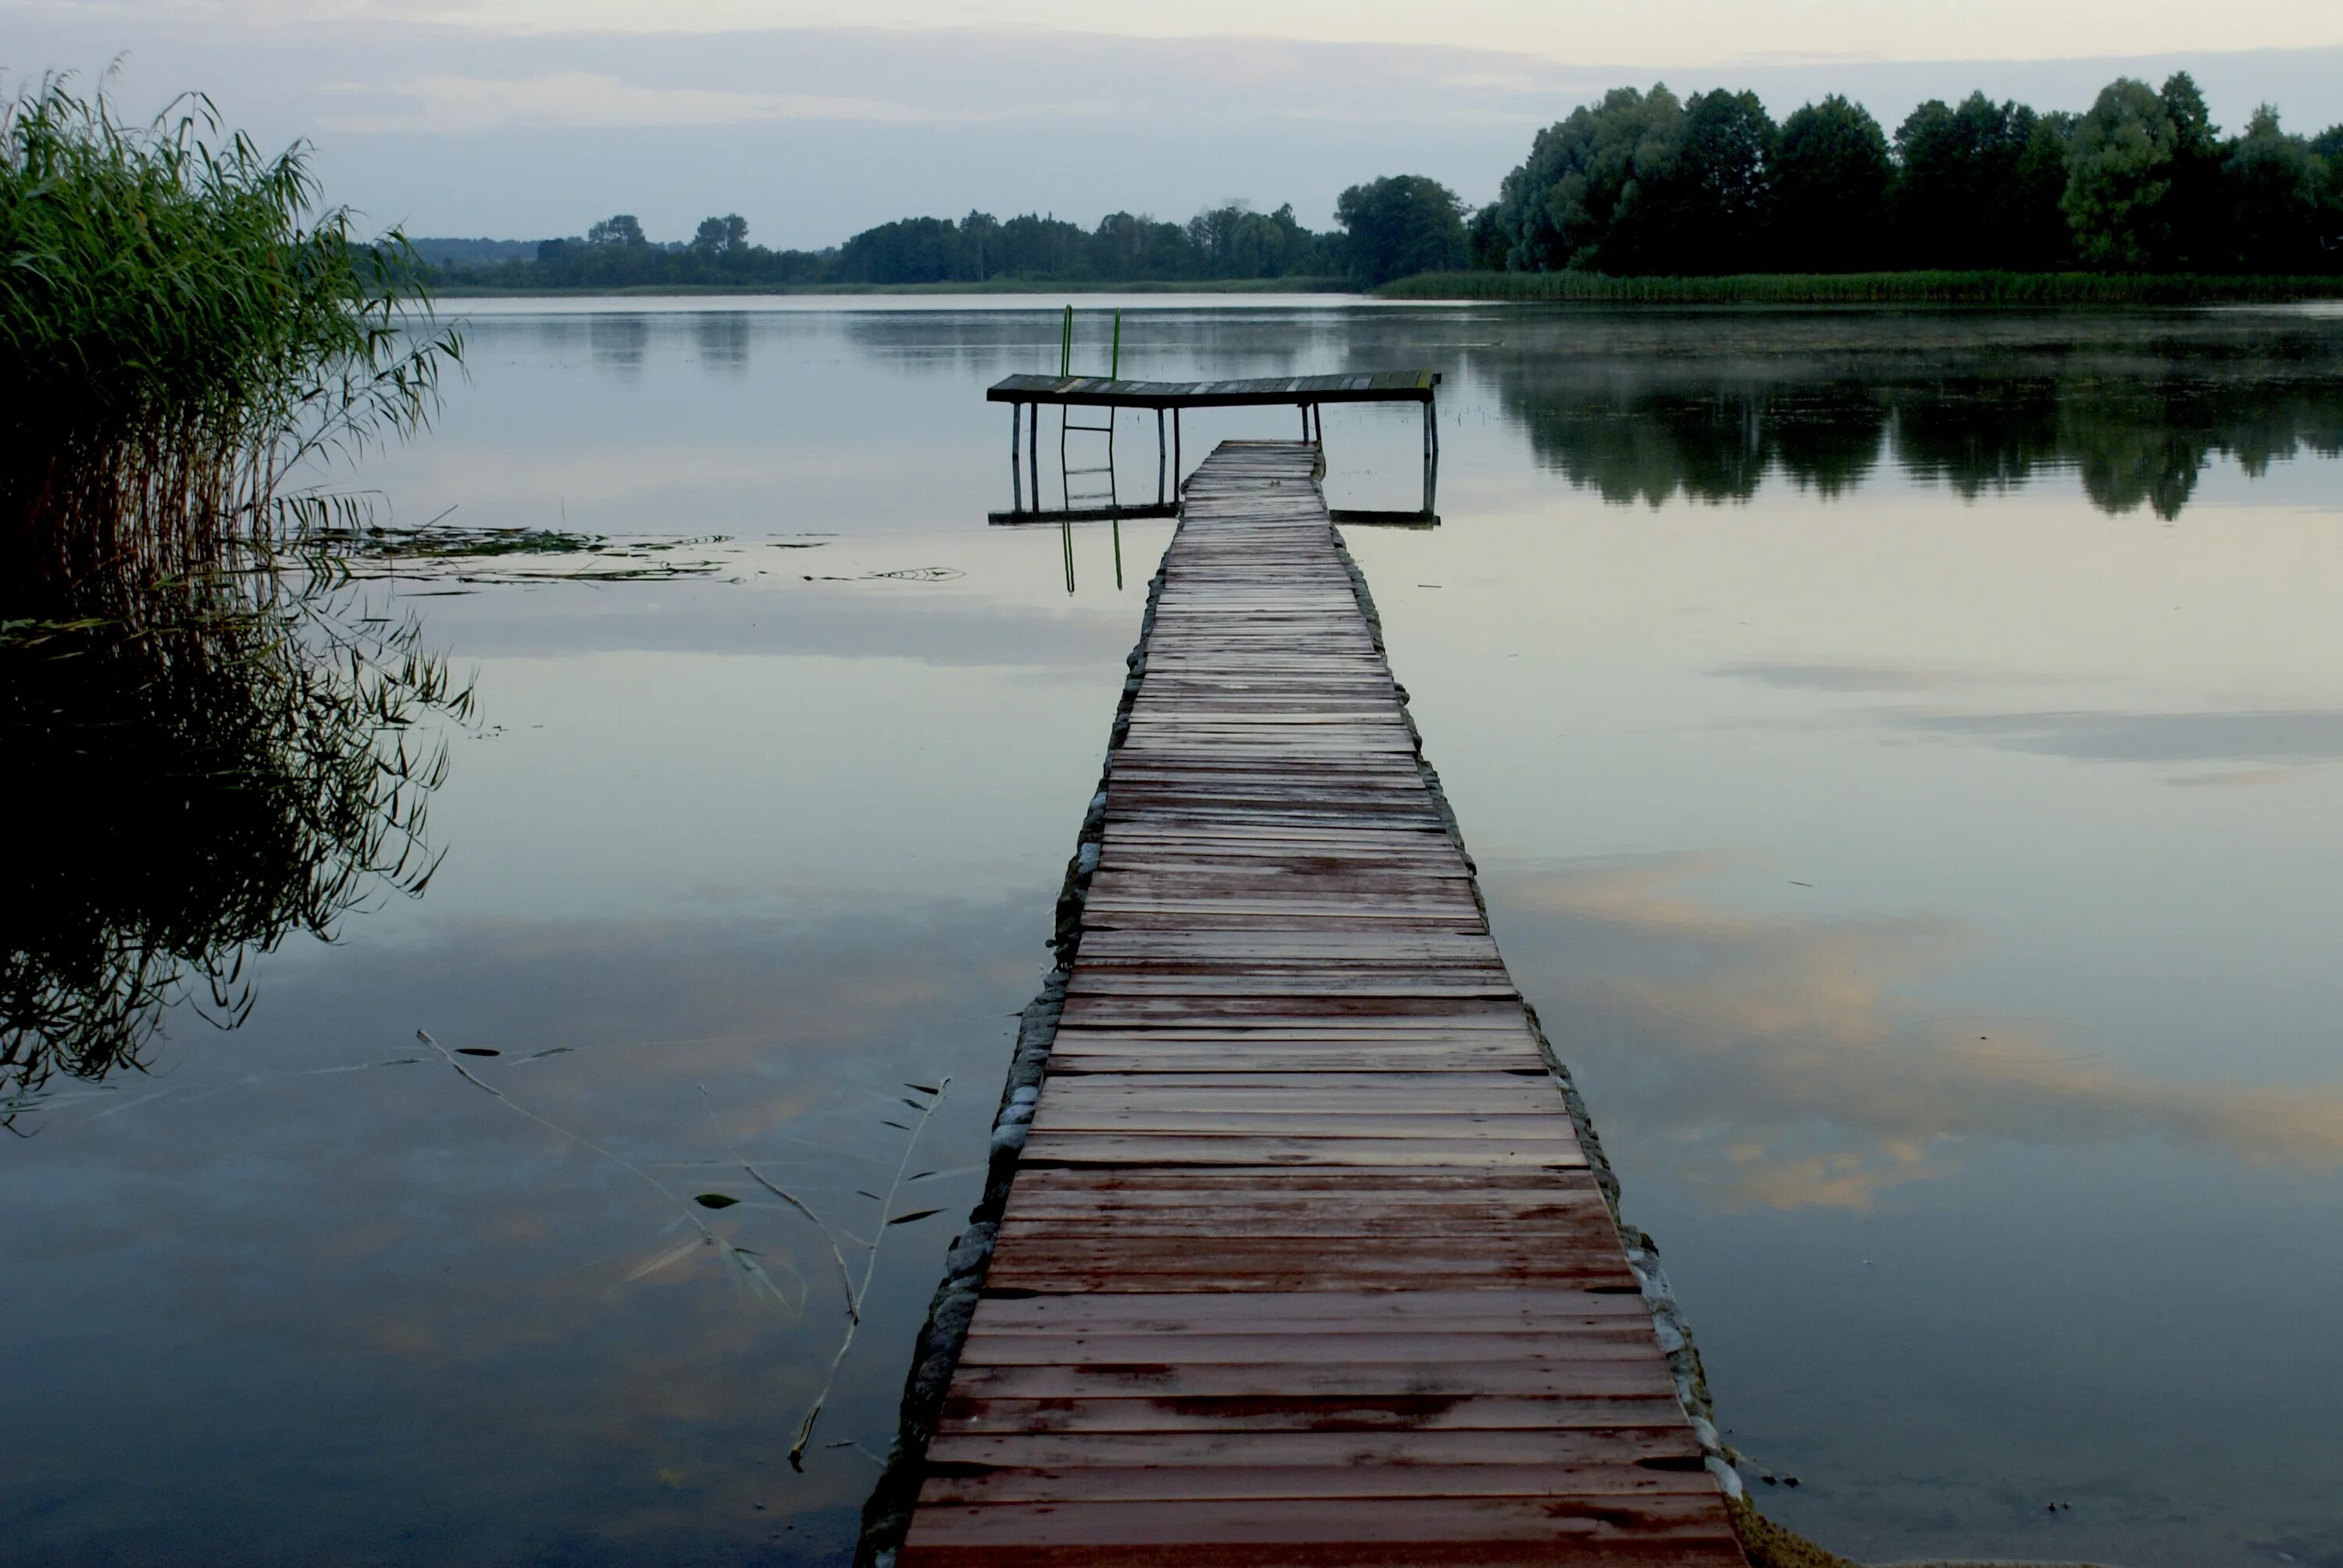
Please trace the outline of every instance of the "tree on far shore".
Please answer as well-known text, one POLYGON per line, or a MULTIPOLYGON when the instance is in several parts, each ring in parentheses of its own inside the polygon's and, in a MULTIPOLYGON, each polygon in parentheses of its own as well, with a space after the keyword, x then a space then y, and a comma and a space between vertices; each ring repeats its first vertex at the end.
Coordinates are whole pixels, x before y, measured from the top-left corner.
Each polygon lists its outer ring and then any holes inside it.
POLYGON ((618 245, 634 246, 648 246, 648 239, 637 217, 630 214, 620 214, 596 223, 590 226, 586 236, 586 243, 593 245, 618 245))
POLYGON ((1881 264, 1885 256, 1885 197, 1894 171, 1884 130, 1865 108, 1835 94, 1795 111, 1782 125, 1774 166, 1777 262, 1794 271, 1865 270, 1881 264))
POLYGON ((2035 111, 2013 102, 1996 103, 1974 92, 1955 107, 1933 99, 1916 107, 1894 134, 1898 172, 1892 196, 1898 259, 1905 265, 1959 269, 1990 266, 2016 250, 2016 236, 2029 226, 2024 205, 2026 186, 2020 175, 2039 119, 2035 111))
POLYGON ((1369 287, 1417 273, 1461 268, 1468 264, 1469 249, 1461 201, 1451 189, 1423 176, 1395 176, 1345 188, 1337 201, 1336 219, 1346 232, 1345 256, 1352 276, 1369 287))
POLYGON ((2087 265, 2115 269, 2142 269, 2171 250, 2166 201, 2172 189, 2173 159, 2179 135, 2164 100, 2143 82, 2125 76, 2108 85, 2076 127, 2063 209, 2075 234, 2077 254, 2087 265))
POLYGON ((2333 177, 2308 140, 2283 132, 2276 107, 2266 104, 2258 107, 2246 130, 2229 147, 2221 177, 2233 197, 2224 233, 2239 264, 2255 270, 2284 273, 2313 270, 2320 262, 2321 220, 2333 177))
POLYGON ((734 255, 747 250, 748 223, 738 213, 721 216, 709 216, 701 221, 690 244, 692 249, 709 255, 734 255))

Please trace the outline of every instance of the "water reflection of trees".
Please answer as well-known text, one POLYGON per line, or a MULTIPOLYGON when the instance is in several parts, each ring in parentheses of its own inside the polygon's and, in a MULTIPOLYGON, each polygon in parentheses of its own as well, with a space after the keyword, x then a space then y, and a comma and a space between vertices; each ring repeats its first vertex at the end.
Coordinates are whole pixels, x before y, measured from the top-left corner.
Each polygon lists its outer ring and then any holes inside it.
POLYGON ((1508 412, 1523 425, 1542 462, 1611 502, 1658 505, 1680 495, 1710 503, 1748 499, 1776 467, 1800 486, 1835 497, 1865 477, 1877 463, 1886 425, 1886 407, 1863 386, 1838 383, 1791 387, 1724 384, 1706 389, 1637 389, 1614 384, 1585 388, 1519 387, 1504 396, 1508 412))
POLYGON ((2303 453, 2343 457, 2343 381, 2104 373, 1899 375, 1762 378, 1726 373, 1706 386, 1679 365, 1660 386, 1615 371, 1579 379, 1567 361, 1523 358, 1493 363, 1501 402, 1544 465, 1612 502, 1657 506, 1678 496, 1710 504, 1749 499, 1770 474, 1827 497, 1860 484, 1886 457, 1914 477, 1946 485, 1965 498, 2022 486, 2050 472, 2075 472, 2092 504, 2113 515, 2146 508, 2168 520, 2186 508, 2209 463, 2226 457, 2256 478, 2274 461, 2303 453))
POLYGON ((385 893, 420 893, 435 864, 422 844, 426 801, 443 776, 447 751, 429 721, 468 712, 469 694, 417 646, 417 623, 372 618, 324 563, 292 571, 282 558, 256 557, 233 568, 171 577, 134 567, 59 588, 16 571, 0 591, 0 736, 15 782, 16 842, 0 871, 0 1121, 56 1072, 89 1079, 143 1062, 170 1003, 187 996, 213 1023, 234 1025, 251 1005, 246 960, 299 933, 331 939, 343 914, 385 893))

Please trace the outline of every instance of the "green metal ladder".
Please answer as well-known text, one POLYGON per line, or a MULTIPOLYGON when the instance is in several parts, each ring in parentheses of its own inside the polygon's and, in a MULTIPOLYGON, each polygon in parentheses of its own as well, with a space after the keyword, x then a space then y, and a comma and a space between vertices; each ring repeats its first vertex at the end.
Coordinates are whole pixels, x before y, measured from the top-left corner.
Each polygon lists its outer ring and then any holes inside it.
MULTIPOLYGON (((1061 406, 1061 485, 1065 509, 1073 510, 1079 505, 1118 506, 1115 472, 1115 409, 1105 409, 1105 424, 1093 425, 1072 422, 1068 406, 1061 406), (1106 436, 1106 461, 1102 464, 1076 467, 1071 464, 1068 438, 1075 431, 1106 436), (1090 486, 1078 495, 1072 485, 1077 475, 1087 477, 1103 475, 1103 489, 1090 486)), ((1061 378, 1071 378, 1074 308, 1070 303, 1065 308, 1061 330, 1061 378)), ((1121 309, 1114 312, 1109 379, 1119 379, 1121 309)))

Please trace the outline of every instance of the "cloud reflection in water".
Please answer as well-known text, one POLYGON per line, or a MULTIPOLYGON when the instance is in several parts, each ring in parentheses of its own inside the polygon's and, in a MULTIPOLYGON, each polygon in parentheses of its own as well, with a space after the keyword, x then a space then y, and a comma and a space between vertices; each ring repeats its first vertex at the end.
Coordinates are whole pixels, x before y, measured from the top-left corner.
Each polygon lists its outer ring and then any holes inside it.
POLYGON ((2077 1050, 2040 1020, 1981 1013, 1949 1016, 1918 989, 1976 947, 1975 935, 1946 918, 1898 915, 1829 919, 1725 910, 1689 890, 1695 879, 1740 867, 1723 855, 1678 853, 1609 859, 1489 877, 1501 940, 1564 1060, 1587 1066, 1598 1128, 1614 1117, 1667 1144, 1681 1180, 1721 1208, 1870 1207, 1893 1188, 1954 1173, 1968 1140, 2076 1148, 2144 1138, 2255 1164, 2323 1172, 2343 1168, 2343 1094, 2328 1088, 2164 1081, 2136 1075, 2101 1051, 2077 1050))
POLYGON ((0 1477, 1 1560, 50 1561, 173 1543, 173 1555, 255 1562, 410 1561, 418 1540, 461 1542, 465 1561, 836 1561, 876 1465, 891 1432, 903 1362, 947 1241, 973 1197, 1014 1010, 1031 990, 1050 890, 1020 898, 880 914, 846 905, 772 914, 756 899, 631 920, 446 921, 429 940, 279 955, 250 1026, 234 1036, 176 1041, 162 1075, 58 1094, 38 1129, 47 1197, 0 1213, 13 1306, 49 1325, 49 1353, 17 1372, 18 1407, 42 1413, 37 1456, 0 1477), (904 1144, 906 1087, 957 1075, 914 1169, 937 1172, 898 1199, 893 1213, 940 1212, 890 1229, 869 1311, 799 1476, 782 1459, 844 1330, 837 1263, 817 1230, 742 1172, 748 1162, 824 1216, 857 1270, 904 1144), (412 1035, 422 1025, 448 1049, 509 1103, 472 1086, 412 1035), (703 1191, 739 1199, 719 1211, 695 1205, 703 1191), (729 1253, 744 1248, 772 1291, 729 1253))

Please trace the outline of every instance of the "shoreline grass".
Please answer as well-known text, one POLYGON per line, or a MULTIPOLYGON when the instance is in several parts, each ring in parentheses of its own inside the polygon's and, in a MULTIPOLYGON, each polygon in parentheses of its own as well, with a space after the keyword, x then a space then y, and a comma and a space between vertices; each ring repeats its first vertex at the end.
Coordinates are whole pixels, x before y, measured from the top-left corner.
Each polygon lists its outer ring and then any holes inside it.
POLYGON ((2049 306, 2269 303, 2343 298, 2343 275, 2319 276, 1918 271, 1835 274, 1751 274, 1708 276, 1617 276, 1565 270, 1542 273, 1493 271, 1425 274, 1393 281, 1374 292, 1386 300, 1466 300, 1649 304, 1840 305, 1845 304, 2049 306))
POLYGON ((439 282, 433 285, 433 297, 440 299, 589 297, 612 297, 789 296, 859 297, 883 296, 1162 294, 1359 294, 1357 285, 1342 277, 1296 277, 1270 279, 1202 280, 1065 280, 996 279, 980 283, 893 284, 698 284, 511 287, 439 282))

